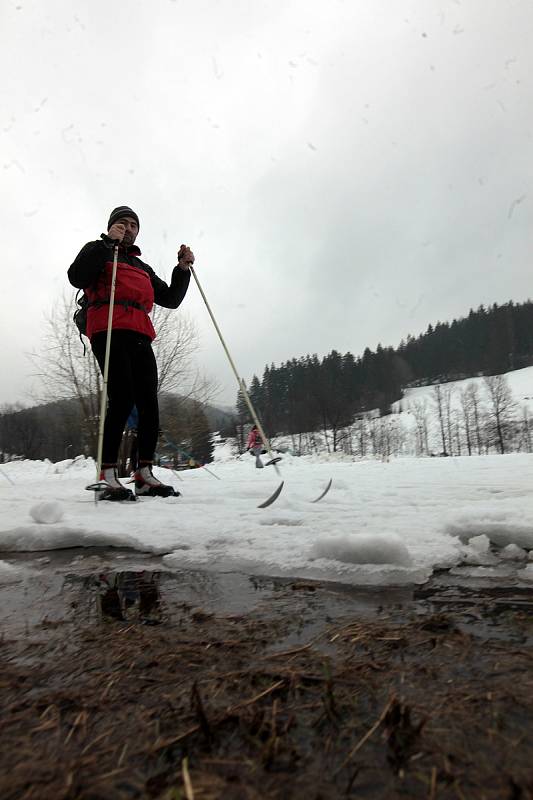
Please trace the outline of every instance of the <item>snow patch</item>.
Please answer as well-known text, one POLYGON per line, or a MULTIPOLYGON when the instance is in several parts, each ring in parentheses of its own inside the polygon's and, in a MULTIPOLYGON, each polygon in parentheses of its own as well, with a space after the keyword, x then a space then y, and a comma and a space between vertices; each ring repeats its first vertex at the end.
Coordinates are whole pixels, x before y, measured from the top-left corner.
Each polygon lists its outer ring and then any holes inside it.
POLYGON ((275 526, 273 525, 282 526, 299 526, 303 524, 303 519, 296 517, 291 517, 275 515, 270 515, 264 518, 259 521, 259 524, 265 526, 275 526))
MULTIPOLYGON (((319 457, 284 459, 280 464, 285 486, 275 506, 260 510, 256 504, 272 493, 279 481, 271 470, 256 470, 251 457, 216 463, 217 481, 203 469, 180 471, 182 498, 144 498, 135 503, 96 503, 84 487, 94 481, 95 468, 92 459, 76 459, 59 472, 46 462, 16 461, 1 466, 14 484, 0 478, 0 551, 41 551, 71 547, 112 546, 168 556, 168 565, 214 569, 243 569, 251 573, 343 582, 353 585, 379 586, 422 583, 438 568, 505 567, 515 575, 525 573, 521 562, 499 557, 508 544, 533 552, 533 453, 471 458, 435 459, 399 458, 388 463, 323 460, 319 457), (45 501, 60 504, 65 513, 62 521, 47 524, 30 520, 29 507, 45 501), (332 477, 335 489, 316 505, 310 502, 332 477)), ((161 470, 161 477, 167 479, 168 470, 161 470)))
POLYGON ((61 503, 54 501, 46 501, 35 504, 30 510, 30 514, 35 521, 36 522, 42 524, 53 524, 58 522, 64 517, 64 508, 61 503))
POLYGON ((110 547, 126 547, 143 552, 162 554, 168 552, 167 548, 154 544, 143 543, 140 539, 127 534, 113 533, 105 531, 89 530, 77 527, 57 526, 48 530, 40 524, 35 525, 31 524, 0 532, 0 551, 9 552, 29 552, 81 547, 105 546, 110 547))

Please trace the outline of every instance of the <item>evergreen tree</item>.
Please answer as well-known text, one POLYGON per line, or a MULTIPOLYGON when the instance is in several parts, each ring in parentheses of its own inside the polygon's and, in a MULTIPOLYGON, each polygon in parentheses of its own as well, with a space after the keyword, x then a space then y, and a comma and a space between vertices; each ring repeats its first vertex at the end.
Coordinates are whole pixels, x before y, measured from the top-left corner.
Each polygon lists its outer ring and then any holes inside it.
POLYGON ((250 423, 250 412, 245 400, 243 393, 239 390, 237 394, 236 407, 235 434, 237 442, 239 453, 243 453, 245 451, 246 441, 245 427, 250 423))

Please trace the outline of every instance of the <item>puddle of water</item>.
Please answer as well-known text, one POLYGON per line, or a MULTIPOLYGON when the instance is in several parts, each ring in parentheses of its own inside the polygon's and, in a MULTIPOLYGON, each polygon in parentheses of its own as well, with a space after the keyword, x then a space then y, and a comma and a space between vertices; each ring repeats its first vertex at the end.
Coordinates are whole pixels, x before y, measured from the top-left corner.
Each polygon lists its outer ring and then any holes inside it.
MULTIPOLYGON (((506 616, 513 613, 533 616, 533 591, 520 587, 515 579, 507 579, 507 585, 496 585, 492 580, 444 570, 434 574, 423 587, 355 587, 351 585, 252 575, 231 571, 168 569, 160 557, 131 551, 105 548, 78 548, 34 554, 18 554, 7 560, 21 568, 20 581, 0 587, 0 600, 3 612, 0 631, 5 634, 41 634, 49 636, 63 625, 91 625, 103 621, 150 625, 179 624, 185 614, 247 614, 253 611, 274 623, 283 617, 291 623, 282 625, 274 648, 281 651, 303 645, 320 635, 332 621, 340 618, 369 619, 385 613, 391 621, 401 622, 410 614, 447 614, 474 635, 512 638, 506 616)), ((531 630, 523 633, 531 639, 531 630)))
POLYGON ((432 576, 425 586, 415 588, 414 597, 421 607, 456 618, 458 628, 468 633, 483 637, 529 644, 533 643, 533 592, 531 588, 520 585, 515 575, 509 575, 504 582, 485 577, 474 578, 455 569, 454 573, 442 572, 432 576))
POLYGON ((86 625, 105 620, 147 624, 178 623, 185 613, 200 613, 245 614, 278 590, 275 582, 267 579, 257 579, 241 573, 219 573, 196 570, 168 570, 159 557, 99 548, 92 548, 19 555, 8 560, 22 568, 18 582, 0 586, 0 601, 3 611, 0 631, 9 635, 33 632, 38 628, 48 632, 64 624, 86 625))

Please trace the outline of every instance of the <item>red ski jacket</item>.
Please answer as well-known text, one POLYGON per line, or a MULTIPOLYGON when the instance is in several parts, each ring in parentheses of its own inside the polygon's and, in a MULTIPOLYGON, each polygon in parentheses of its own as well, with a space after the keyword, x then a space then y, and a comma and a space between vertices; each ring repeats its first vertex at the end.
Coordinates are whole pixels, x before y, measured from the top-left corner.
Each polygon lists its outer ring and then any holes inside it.
MULTIPOLYGON (((168 308, 177 308, 185 296, 190 280, 190 273, 175 266, 169 286, 159 278, 152 269, 139 258, 141 252, 137 246, 119 247, 112 329, 127 329, 146 335, 153 341, 156 335, 149 315, 155 303, 168 308)), ((69 280, 74 287, 83 289, 89 301, 87 313, 87 335, 89 339, 97 333, 107 330, 113 265, 113 242, 104 235, 101 240, 90 242, 83 247, 68 271, 69 280)))
POLYGON ((257 429, 253 429, 248 433, 247 445, 247 449, 251 449, 257 445, 261 445, 263 444, 261 436, 257 429))

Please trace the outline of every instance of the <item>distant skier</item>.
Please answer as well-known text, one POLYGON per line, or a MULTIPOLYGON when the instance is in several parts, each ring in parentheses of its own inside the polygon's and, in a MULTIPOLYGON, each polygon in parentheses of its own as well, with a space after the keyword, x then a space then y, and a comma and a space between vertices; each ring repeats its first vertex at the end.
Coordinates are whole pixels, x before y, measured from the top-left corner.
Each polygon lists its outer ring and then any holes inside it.
POLYGON ((84 246, 68 270, 69 281, 75 287, 84 290, 89 302, 87 313, 87 333, 94 355, 103 373, 104 366, 113 262, 113 250, 115 242, 119 244, 108 380, 108 406, 105 422, 100 480, 106 484, 98 496, 105 500, 125 500, 136 498, 118 479, 117 468, 118 453, 126 422, 135 404, 138 412, 138 467, 135 473, 135 492, 137 496, 152 495, 168 496, 174 494, 173 488, 160 482, 151 472, 159 427, 159 415, 157 393, 157 367, 151 344, 156 335, 149 315, 155 303, 166 308, 177 308, 185 297, 190 279, 189 267, 194 261, 194 256, 189 246, 181 245, 169 285, 157 276, 151 267, 140 260, 141 250, 134 244, 139 230, 139 216, 128 206, 119 206, 110 213, 106 234, 84 246))
POLYGON ((256 459, 255 464, 256 468, 263 468, 263 464, 261 460, 260 456, 264 451, 262 438, 256 424, 254 425, 248 435, 247 444, 247 449, 256 459))

